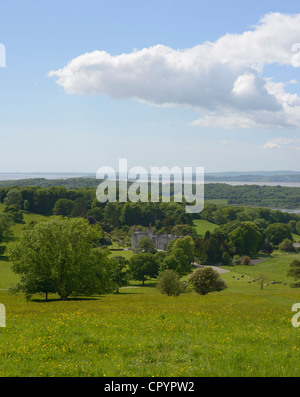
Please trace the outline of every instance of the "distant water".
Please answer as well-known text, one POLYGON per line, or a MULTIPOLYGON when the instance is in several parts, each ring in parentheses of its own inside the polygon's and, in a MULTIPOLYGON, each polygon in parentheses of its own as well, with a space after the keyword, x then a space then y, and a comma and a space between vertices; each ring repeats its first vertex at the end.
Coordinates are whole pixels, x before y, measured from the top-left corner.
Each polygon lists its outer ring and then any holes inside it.
POLYGON ((300 213, 300 209, 275 209, 271 208, 274 210, 280 211, 282 212, 293 213, 298 214, 300 213))
MULTIPOLYGON (((10 180, 29 179, 37 178, 52 179, 64 179, 82 177, 95 178, 97 173, 93 173, 63 172, 52 173, 42 172, 33 172, 31 173, 0 173, 0 181, 10 180)), ((221 181, 207 181, 204 183, 223 183, 228 184, 233 186, 246 185, 272 186, 300 187, 300 182, 258 182, 250 181, 252 182, 236 181, 221 181)), ((141 182, 146 182, 146 181, 141 178, 141 182)), ((153 178, 155 182, 156 182, 156 178, 153 178)), ((190 180, 185 180, 188 182, 190 180)))

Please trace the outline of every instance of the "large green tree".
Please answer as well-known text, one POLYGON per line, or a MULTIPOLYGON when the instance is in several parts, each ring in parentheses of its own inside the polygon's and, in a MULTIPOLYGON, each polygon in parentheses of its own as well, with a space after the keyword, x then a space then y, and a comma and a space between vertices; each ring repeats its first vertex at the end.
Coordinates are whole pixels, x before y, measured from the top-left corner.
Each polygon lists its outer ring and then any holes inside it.
POLYGON ((6 206, 15 205, 20 209, 22 205, 23 200, 21 191, 17 188, 12 188, 7 194, 6 199, 5 197, 4 203, 6 206))
POLYGON ((277 245, 279 244, 285 239, 293 240, 292 234, 290 229, 286 224, 280 223, 277 222, 272 224, 267 227, 266 232, 265 230, 267 240, 269 241, 273 244, 277 245))
POLYGON ((136 280, 142 281, 143 286, 147 277, 152 278, 156 277, 158 274, 159 266, 157 261, 155 255, 148 253, 142 253, 140 254, 136 254, 130 259, 129 264, 129 270, 132 278, 136 280))
POLYGON ((119 288, 122 287, 126 286, 129 284, 128 279, 128 272, 127 270, 129 263, 127 259, 121 256, 115 256, 110 259, 111 277, 112 282, 113 282, 116 293, 119 293, 119 288))
POLYGON ((137 251, 141 253, 146 252, 152 253, 152 254, 156 253, 156 249, 154 244, 150 238, 148 237, 143 237, 139 240, 138 245, 138 249, 137 251))
POLYGON ((73 209, 74 205, 74 201, 70 200, 71 199, 59 198, 55 203, 53 210, 54 215, 56 215, 69 216, 71 213, 73 209))
POLYGON ((219 262, 222 257, 222 253, 220 248, 221 244, 215 236, 207 232, 204 238, 197 238, 195 241, 195 254, 197 258, 202 264, 207 265, 213 265, 219 262))
POLYGON ((100 248, 98 243, 103 234, 101 229, 95 225, 90 225, 87 220, 80 218, 71 218, 53 217, 48 220, 42 221, 23 231, 18 241, 9 251, 13 271, 21 276, 20 288, 29 296, 39 285, 48 285, 52 286, 61 299, 65 300, 71 295, 89 295, 109 291, 112 287, 111 282, 109 262, 107 258, 107 252, 100 248))
POLYGON ((193 240, 191 236, 185 236, 185 237, 177 239, 175 241, 171 248, 171 252, 173 252, 177 249, 182 249, 184 253, 184 255, 186 255, 188 259, 188 262, 191 263, 194 261, 195 253, 195 245, 193 240))
POLYGON ((236 253, 240 255, 255 255, 261 247, 263 248, 264 239, 264 235, 260 231, 257 225, 252 222, 247 221, 242 223, 229 234, 229 238, 236 249, 236 253))

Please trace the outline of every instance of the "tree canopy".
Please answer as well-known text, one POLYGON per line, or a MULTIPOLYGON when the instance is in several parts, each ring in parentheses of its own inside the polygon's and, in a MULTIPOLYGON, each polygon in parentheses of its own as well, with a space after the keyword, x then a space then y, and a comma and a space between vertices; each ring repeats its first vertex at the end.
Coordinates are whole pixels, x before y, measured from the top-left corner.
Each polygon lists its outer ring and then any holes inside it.
POLYGON ((109 264, 106 251, 100 248, 99 241, 103 234, 101 229, 95 225, 90 225, 88 221, 82 218, 71 218, 53 217, 47 220, 37 223, 23 231, 18 241, 9 251, 13 271, 21 276, 20 288, 30 297, 32 293, 38 292, 39 285, 45 288, 49 284, 49 292, 55 291, 63 301, 73 294, 79 295, 83 294, 88 295, 104 292, 111 289, 111 282, 109 264))

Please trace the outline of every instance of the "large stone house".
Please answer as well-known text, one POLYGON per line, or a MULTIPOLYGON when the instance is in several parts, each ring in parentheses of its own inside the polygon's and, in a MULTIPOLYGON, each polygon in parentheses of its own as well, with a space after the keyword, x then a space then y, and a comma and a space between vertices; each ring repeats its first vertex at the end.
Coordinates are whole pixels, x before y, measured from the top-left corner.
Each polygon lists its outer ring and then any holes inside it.
POLYGON ((141 238, 146 237, 150 239, 153 243, 156 249, 159 250, 166 251, 168 244, 173 240, 178 238, 182 238, 179 236, 168 234, 163 235, 155 234, 152 229, 153 228, 148 228, 147 230, 143 231, 135 231, 131 236, 131 248, 134 252, 137 248, 139 242, 141 238))

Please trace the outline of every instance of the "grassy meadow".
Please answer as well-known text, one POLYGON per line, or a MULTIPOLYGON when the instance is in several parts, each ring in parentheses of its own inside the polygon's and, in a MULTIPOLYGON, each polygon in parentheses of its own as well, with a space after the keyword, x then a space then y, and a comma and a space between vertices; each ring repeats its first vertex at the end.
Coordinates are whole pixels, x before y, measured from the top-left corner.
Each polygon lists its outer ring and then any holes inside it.
POLYGON ((213 232, 219 226, 215 224, 206 220, 203 220, 197 219, 195 220, 194 220, 193 224, 198 235, 203 237, 205 235, 206 231, 213 232))
POLYGON ((299 330, 291 325, 291 304, 300 301, 300 292, 280 285, 260 291, 257 285, 234 279, 227 272, 228 289, 222 292, 201 296, 191 293, 174 298, 159 294, 154 286, 139 287, 122 289, 120 294, 102 296, 91 299, 62 302, 54 300, 46 303, 38 300, 26 303, 22 296, 12 297, 1 291, 0 300, 7 308, 7 327, 0 329, 0 376, 175 376, 300 376, 299 330))
MULTIPOLYGON (((45 302, 43 296, 37 295, 28 303, 22 295, 10 295, 4 290, 16 282, 17 278, 11 271, 8 259, 2 256, 0 263, 0 302, 6 306, 7 326, 0 329, 0 377, 22 376, 26 377, 105 376, 137 377, 144 376, 165 377, 200 376, 240 377, 263 376, 298 377, 300 373, 300 328, 293 328, 291 321, 293 314, 291 308, 293 304, 300 301, 300 290, 289 288, 286 272, 290 262, 300 255, 275 252, 270 258, 253 266, 243 266, 227 267, 228 272, 221 275, 229 287, 223 291, 200 296, 193 292, 174 297, 162 296, 155 286, 155 280, 149 280, 143 288, 138 282, 128 288, 122 288, 119 294, 111 294, 89 298, 71 299, 65 302, 59 301, 57 296, 51 294, 49 302, 45 302), (270 284, 260 291, 259 285, 250 280, 261 270, 268 272, 271 280, 283 282, 281 284, 270 284)), ((111 254, 130 256, 132 252, 119 250, 111 254)), ((14 230, 16 239, 23 226, 19 223, 14 230)), ((33 214, 25 214, 25 222, 32 220, 33 214)), ((198 227, 204 230, 206 225, 199 222, 198 227)))

